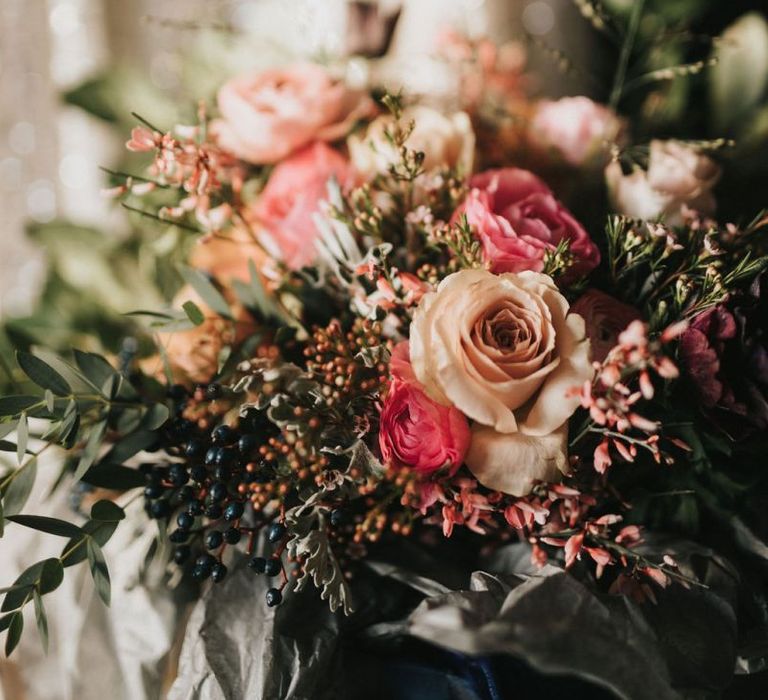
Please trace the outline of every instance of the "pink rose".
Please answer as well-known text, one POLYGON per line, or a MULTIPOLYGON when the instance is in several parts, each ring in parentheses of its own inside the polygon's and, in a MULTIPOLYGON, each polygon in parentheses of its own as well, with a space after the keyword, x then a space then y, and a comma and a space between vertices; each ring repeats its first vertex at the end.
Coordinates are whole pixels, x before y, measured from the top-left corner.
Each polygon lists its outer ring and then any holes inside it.
POLYGON ((318 233, 313 218, 319 209, 319 203, 326 198, 328 180, 332 177, 341 182, 346 181, 348 174, 348 163, 339 153, 321 142, 316 142, 278 164, 274 169, 266 185, 250 213, 261 227, 265 246, 292 269, 298 269, 313 262, 316 254, 314 242, 318 233))
POLYGON ((561 98, 557 101, 542 101, 537 105, 535 113, 529 126, 529 139, 540 148, 556 151, 566 162, 574 166, 579 166, 595 159, 604 148, 605 143, 615 140, 620 130, 620 120, 613 111, 583 96, 561 98))
POLYGON ((239 76, 228 81, 218 92, 218 106, 222 117, 211 124, 212 132, 221 146, 243 160, 256 164, 274 163, 315 140, 330 141, 343 137, 356 120, 370 113, 372 104, 364 94, 349 90, 344 84, 333 79, 322 67, 312 64, 300 64, 292 66, 239 76))
POLYGON ((466 213, 469 224, 477 233, 482 243, 485 258, 491 265, 491 270, 496 273, 542 270, 546 253, 554 249, 562 239, 570 240, 570 251, 575 260, 568 272, 571 278, 585 275, 601 261, 599 251, 584 229, 538 177, 523 169, 508 168, 487 171, 474 176, 470 182, 472 190, 457 214, 466 213))
POLYGON ((384 461, 397 468, 409 467, 426 476, 448 465, 454 473, 462 464, 470 442, 470 430, 465 416, 456 408, 439 404, 428 397, 415 379, 408 360, 408 342, 398 344, 393 353, 391 367, 393 378, 381 412, 379 434, 379 444, 384 461))
POLYGON ((589 289, 571 306, 571 312, 582 316, 585 321, 587 336, 590 340, 593 359, 600 362, 604 360, 612 348, 618 344, 619 334, 633 321, 642 318, 638 310, 596 289, 589 289))

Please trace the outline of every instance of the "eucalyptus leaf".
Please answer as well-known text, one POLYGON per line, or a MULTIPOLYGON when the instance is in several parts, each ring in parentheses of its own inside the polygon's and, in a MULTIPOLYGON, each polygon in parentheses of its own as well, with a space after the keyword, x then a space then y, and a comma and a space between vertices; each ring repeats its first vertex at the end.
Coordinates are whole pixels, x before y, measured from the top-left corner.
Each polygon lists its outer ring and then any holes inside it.
POLYGON ((37 472, 37 460, 32 458, 12 475, 12 479, 7 487, 3 496, 3 507, 6 518, 12 515, 16 515, 21 512, 30 495, 35 483, 37 472))
POLYGON ((9 620, 8 630, 5 647, 5 653, 6 657, 9 657, 19 643, 23 630, 24 621, 22 613, 20 611, 12 614, 9 620))
POLYGON ((207 304, 214 312, 223 317, 228 319, 232 319, 232 314, 228 304, 222 295, 205 274, 193 268, 182 265, 180 269, 181 274, 184 279, 199 295, 205 304, 207 304))
POLYGON ((27 447, 29 436, 29 427, 26 413, 23 412, 19 419, 17 431, 17 460, 20 465, 23 462, 27 447))
POLYGON ((145 482, 144 476, 136 469, 113 464, 103 463, 99 463, 93 467, 82 477, 81 481, 96 487, 123 491, 143 486, 145 482))
POLYGON ((0 397, 0 416, 14 416, 36 404, 40 403, 40 398, 35 396, 25 395, 11 395, 4 397, 0 397))
POLYGON ((17 360, 19 365, 31 380, 43 389, 49 389, 55 394, 61 396, 65 396, 71 393, 70 387, 66 380, 55 370, 44 361, 30 353, 19 351, 17 353, 17 360))
POLYGON ((88 381, 96 388, 100 390, 108 379, 117 373, 107 360, 97 354, 74 349, 73 352, 76 364, 88 381))
POLYGON ((140 430, 126 436, 116 443, 113 447, 104 457, 100 462, 112 464, 120 464, 132 457, 139 452, 153 445, 157 441, 157 436, 154 432, 147 430, 140 430))
POLYGON ((205 322, 205 317, 203 313, 195 303, 191 300, 185 302, 182 307, 190 321, 197 327, 205 322))
POLYGON ((91 428, 87 442, 82 453, 77 467, 73 476, 74 481, 79 481, 82 477, 90 468, 94 462, 101 446, 107 425, 107 421, 102 421, 91 428))
POLYGON ((49 389, 46 389, 44 395, 45 404, 47 409, 49 413, 53 413, 55 409, 55 400, 53 392, 49 389))
POLYGON ((122 520, 126 517, 124 510, 112 501, 104 499, 96 502, 92 507, 91 512, 91 519, 104 522, 117 522, 122 520))
POLYGON ((65 537, 77 537, 83 534, 81 528, 69 522, 55 518, 44 516, 18 514, 20 515, 14 515, 6 516, 6 519, 17 524, 49 534, 65 537))
POLYGON ((91 572, 98 595, 107 606, 109 606, 111 595, 111 587, 109 574, 105 558, 99 545, 90 537, 86 544, 88 561, 91 572))
POLYGON ((142 419, 141 426, 144 430, 155 431, 161 427, 168 419, 171 413, 165 404, 158 403, 149 408, 142 419))
POLYGON ((47 617, 43 602, 42 597, 38 591, 34 589, 33 596, 36 622, 44 652, 47 654, 49 645, 48 624, 47 617))

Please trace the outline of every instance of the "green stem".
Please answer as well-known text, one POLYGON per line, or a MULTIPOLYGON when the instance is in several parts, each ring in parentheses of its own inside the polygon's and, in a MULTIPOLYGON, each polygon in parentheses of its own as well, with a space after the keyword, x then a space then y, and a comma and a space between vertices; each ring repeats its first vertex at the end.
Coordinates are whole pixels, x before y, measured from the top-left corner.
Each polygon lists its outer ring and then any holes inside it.
POLYGON ((644 4, 644 0, 634 0, 634 2, 627 29, 622 46, 611 92, 609 102, 611 109, 616 110, 622 96, 629 61, 635 41, 643 11, 644 4))

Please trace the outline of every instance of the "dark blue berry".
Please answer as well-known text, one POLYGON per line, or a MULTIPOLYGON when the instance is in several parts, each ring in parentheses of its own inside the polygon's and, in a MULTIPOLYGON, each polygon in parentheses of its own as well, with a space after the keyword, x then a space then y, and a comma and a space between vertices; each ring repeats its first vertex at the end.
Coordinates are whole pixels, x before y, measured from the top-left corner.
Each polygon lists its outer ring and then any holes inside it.
POLYGON ((219 384, 214 382, 208 385, 205 392, 206 398, 210 400, 220 399, 224 392, 223 387, 219 384))
POLYGON ((182 512, 177 515, 177 523, 180 529, 185 530, 190 530, 194 523, 194 516, 193 516, 187 512, 182 512))
POLYGON ((236 433, 234 429, 227 425, 223 424, 214 429, 211 436, 212 438, 212 442, 216 445, 230 445, 236 440, 236 433))
POLYGON ((206 548, 211 549, 215 549, 221 546, 223 541, 223 537, 221 531, 215 530, 210 530, 206 535, 205 540, 205 544, 206 548))
POLYGON ((217 466, 232 467, 237 464, 238 457, 236 449, 229 447, 219 449, 215 462, 217 466))
POLYGON ((212 466, 216 463, 220 448, 216 447, 211 447, 206 452, 204 461, 206 465, 212 466))
POLYGON ((170 533, 169 540, 174 543, 181 543, 186 541, 189 537, 189 533, 187 529, 180 528, 170 533))
POLYGON ((195 565, 192 571, 192 577, 196 580, 201 581, 205 579, 210 575, 211 571, 201 566, 195 565))
POLYGON ((266 602, 269 607, 274 607, 278 605, 282 602, 282 595, 280 590, 276 588, 270 588, 266 594, 266 602))
POLYGON ((152 517, 158 519, 166 517, 170 514, 171 508, 169 502, 166 500, 159 500, 152 502, 150 512, 152 517))
POLYGON ((210 554, 205 553, 198 556, 195 562, 195 567, 200 567, 206 569, 210 572, 217 560, 210 554))
POLYGON ((241 537, 241 531, 237 528, 231 527, 224 531, 224 538, 227 543, 232 545, 236 544, 240 541, 241 537))
POLYGON ((145 487, 144 492, 145 497, 151 499, 159 498, 163 494, 163 489, 160 485, 152 484, 145 487))
POLYGON ((185 485, 178 490, 176 494, 176 498, 179 503, 186 503, 194 499, 195 493, 191 486, 185 485))
POLYGON ((265 571, 267 560, 265 557, 257 556, 252 558, 249 562, 248 566, 252 569, 257 573, 264 573, 265 571))
POLYGON ((190 471, 191 478, 195 481, 199 483, 205 480, 207 473, 207 469, 202 465, 194 465, 190 471))
POLYGON ((215 467, 213 475, 217 480, 227 482, 225 481, 229 481, 232 476, 232 471, 229 467, 221 466, 215 467))
POLYGON ((191 548, 187 545, 180 545, 175 549, 173 557, 175 564, 183 564, 189 557, 191 553, 191 548))
POLYGON ((267 538, 270 543, 277 543, 282 539, 286 532, 285 526, 279 523, 272 523, 268 529, 267 538))
POLYGON ((202 515, 205 509, 202 501, 198 500, 193 500, 188 503, 187 510, 188 513, 193 516, 197 516, 202 515))
POLYGON ((216 520, 221 517, 223 511, 222 507, 218 504, 211 504, 206 507, 205 514, 209 519, 216 520))
POLYGON ((331 525, 334 527, 338 527, 342 525, 346 522, 347 518, 346 513, 339 509, 335 509, 331 511, 330 518, 331 525))
POLYGON ((219 562, 220 563, 215 564, 212 570, 212 580, 216 583, 221 582, 225 577, 227 573, 227 568, 224 564, 219 562))
POLYGON ((268 577, 277 576, 281 572, 282 568, 282 564, 280 559, 275 558, 271 558, 267 560, 266 559, 264 572, 268 577))
POLYGON ((187 469, 182 464, 173 464, 169 471, 169 481, 175 486, 181 486, 187 483, 189 479, 189 475, 187 469))
POLYGON ((257 436, 253 434, 247 434, 241 436, 238 442, 238 449, 243 456, 249 456, 259 447, 261 442, 257 436))
POLYGON ((219 481, 213 483, 210 488, 209 492, 210 500, 213 502, 218 502, 222 500, 226 497, 227 493, 227 487, 223 482, 219 481))
POLYGON ((224 519, 228 521, 236 520, 242 516, 244 511, 244 505, 240 502, 234 501, 229 503, 226 507, 224 511, 224 519))
POLYGON ((189 458, 195 459, 204 456, 206 449, 206 443, 199 439, 191 439, 187 444, 185 448, 185 455, 189 458))

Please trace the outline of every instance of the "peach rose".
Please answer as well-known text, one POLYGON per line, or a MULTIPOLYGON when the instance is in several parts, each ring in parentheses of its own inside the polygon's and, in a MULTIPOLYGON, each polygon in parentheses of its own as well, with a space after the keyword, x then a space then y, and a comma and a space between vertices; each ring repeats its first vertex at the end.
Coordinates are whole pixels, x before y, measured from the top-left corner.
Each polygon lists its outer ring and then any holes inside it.
POLYGON ((344 137, 354 123, 371 112, 373 103, 362 93, 350 90, 342 83, 333 79, 324 68, 313 64, 298 64, 284 68, 277 68, 233 78, 222 86, 218 94, 218 106, 222 117, 211 124, 212 133, 220 145, 241 159, 254 164, 274 163, 314 140, 331 141, 344 137))
POLYGON ((527 494, 535 480, 552 481, 567 467, 567 421, 579 404, 578 396, 568 391, 594 376, 582 317, 569 313, 568 303, 548 276, 530 271, 497 275, 485 270, 465 270, 446 277, 435 292, 426 295, 415 312, 411 327, 410 356, 414 373, 430 397, 445 405, 453 405, 475 422, 466 464, 481 483, 494 489, 519 496, 527 494))
POLYGON ((574 166, 580 166, 596 159, 604 148, 605 143, 616 139, 620 130, 620 121, 613 111, 583 96, 561 98, 556 101, 545 100, 538 103, 532 120, 528 128, 528 136, 532 143, 540 148, 555 151, 564 160, 574 166))
POLYGON ((716 204, 712 191, 720 176, 720 168, 712 159, 691 147, 676 141, 652 140, 647 171, 637 168, 630 174, 624 175, 618 162, 611 162, 606 169, 606 178, 612 205, 619 212, 633 218, 648 220, 664 219, 667 223, 674 225, 680 223, 682 208, 686 206, 706 215, 714 213, 716 204))
POLYGON ((195 244, 190 254, 189 265, 193 267, 204 271, 222 284, 230 285, 234 279, 246 282, 250 279, 249 262, 252 260, 257 270, 261 270, 267 261, 268 257, 262 246, 253 239, 252 234, 241 227, 234 227, 229 230, 214 237, 203 238, 195 244))
POLYGON ((316 256, 315 241, 317 233, 314 217, 319 210, 320 202, 326 199, 328 181, 333 177, 343 183, 348 177, 348 165, 344 157, 324 143, 316 142, 278 164, 273 170, 267 183, 249 214, 261 229, 264 246, 286 263, 292 269, 298 269, 313 262, 316 256))
MULTIPOLYGON (((404 110, 401 122, 406 124, 413 119, 414 128, 406 143, 407 148, 425 153, 423 168, 426 172, 442 167, 456 168, 466 175, 471 172, 474 158, 475 137, 469 116, 462 111, 447 116, 426 106, 415 106, 404 110)), ((394 119, 391 115, 382 115, 373 121, 363 135, 351 135, 347 141, 354 172, 369 180, 379 173, 386 173, 389 165, 397 162, 400 156, 396 148, 386 139, 385 130, 393 125, 394 119)))

